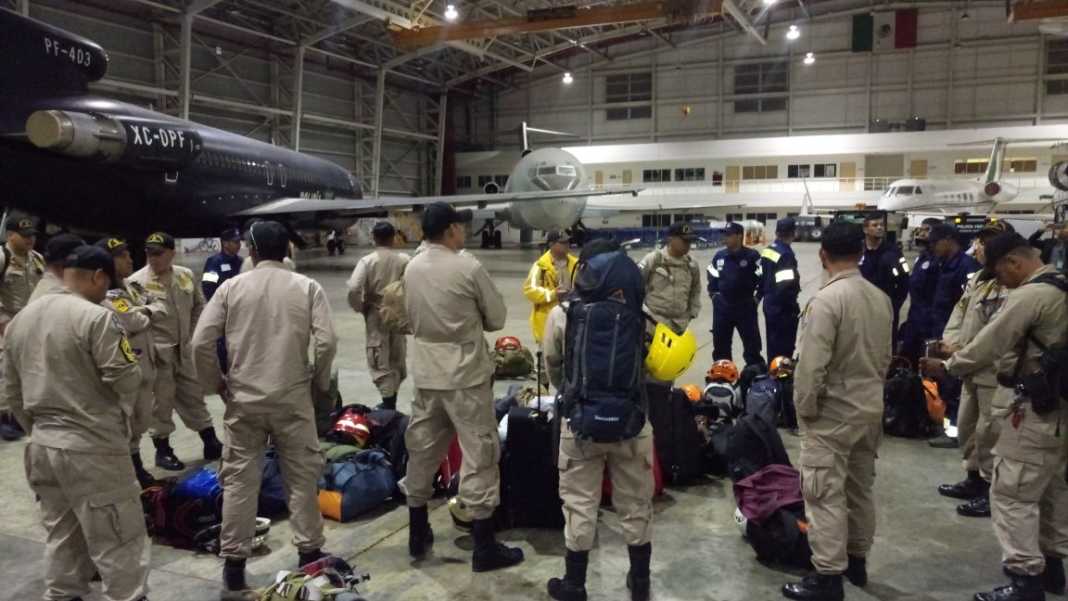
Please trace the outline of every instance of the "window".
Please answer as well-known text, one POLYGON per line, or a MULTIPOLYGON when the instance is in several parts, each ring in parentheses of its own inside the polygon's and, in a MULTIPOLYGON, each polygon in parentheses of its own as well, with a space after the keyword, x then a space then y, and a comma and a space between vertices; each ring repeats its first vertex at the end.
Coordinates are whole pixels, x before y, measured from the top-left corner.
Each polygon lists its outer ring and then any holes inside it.
POLYGON ((807 164, 792 164, 788 166, 788 178, 807 178, 811 177, 811 166, 807 164))
POLYGON ((828 164, 818 164, 814 165, 814 177, 819 178, 832 178, 836 177, 836 164, 832 163, 828 164))
POLYGON ((913 195, 914 186, 900 186, 895 189, 895 194, 900 195, 913 195))
POLYGON ((478 178, 478 185, 479 189, 483 189, 489 183, 493 181, 493 176, 487 175, 479 175, 478 178))
POLYGON ((470 189, 472 186, 472 178, 468 174, 463 176, 458 176, 456 180, 456 189, 470 189))
MULTIPOLYGON (((737 65, 734 71, 734 93, 738 95, 783 93, 789 90, 789 62, 768 62, 751 64, 737 65)), ((734 102, 734 109, 736 113, 782 111, 786 109, 786 97, 773 98, 739 99, 734 102)))
POLYGON ((671 169, 653 169, 651 170, 643 170, 642 175, 642 179, 643 183, 656 182, 668 182, 672 181, 671 176, 671 169))
POLYGON ((675 170, 674 181, 705 181, 705 168, 680 168, 675 170))
POLYGON ((704 214, 693 214, 685 213, 683 214, 673 214, 673 221, 676 223, 682 222, 683 223, 696 223, 700 224, 706 221, 704 214))
MULTIPOLYGON (((633 103, 650 102, 652 94, 652 73, 630 73, 606 76, 605 103, 633 103)), ((647 104, 634 106, 606 109, 606 119, 610 121, 634 119, 646 119, 651 118, 651 106, 647 104)))
POLYGON ((727 213, 725 217, 725 221, 730 222, 740 221, 744 220, 744 215, 741 213, 727 213))
MULTIPOLYGON (((493 175, 493 180, 499 187, 503 189, 507 183, 509 175, 493 175)), ((555 175, 555 170, 553 174, 555 175)))
MULTIPOLYGON (((1062 39, 1048 39, 1046 47, 1046 75, 1055 75, 1068 74, 1068 40, 1062 39)), ((1068 80, 1050 80, 1045 82, 1046 88, 1047 95, 1061 95, 1068 94, 1068 80)))
POLYGON ((988 160, 984 159, 971 159, 967 160, 963 160, 955 161, 954 166, 954 174, 983 174, 987 170, 988 160))
POLYGON ((667 214, 642 214, 642 227, 668 227, 671 223, 671 215, 667 214))
POLYGON ((1037 171, 1037 159, 1013 159, 1009 161, 1009 171, 1013 173, 1033 173, 1037 171))
POLYGON ((769 220, 777 220, 777 213, 772 212, 770 213, 748 213, 744 216, 746 220, 753 220, 765 223, 769 220))
POLYGON ((778 165, 760 165, 758 166, 743 166, 742 171, 742 180, 755 180, 778 179, 778 165))
POLYGON ((722 186, 723 182, 723 174, 717 171, 713 171, 712 176, 712 182, 713 186, 722 186))

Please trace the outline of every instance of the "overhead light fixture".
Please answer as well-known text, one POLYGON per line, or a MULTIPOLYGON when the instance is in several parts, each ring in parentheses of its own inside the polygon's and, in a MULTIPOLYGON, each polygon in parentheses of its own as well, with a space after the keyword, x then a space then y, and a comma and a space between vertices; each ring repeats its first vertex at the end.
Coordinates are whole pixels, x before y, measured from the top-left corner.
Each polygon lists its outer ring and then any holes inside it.
POLYGON ((572 84, 574 80, 571 73, 569 72, 565 72, 563 76, 562 81, 564 84, 568 85, 572 84))
POLYGON ((806 65, 811 65, 815 63, 815 56, 813 52, 807 52, 802 62, 806 65))
POLYGON ((763 3, 767 6, 771 6, 775 4, 777 0, 763 0, 763 3))
POLYGON ((797 40, 801 34, 799 28, 795 25, 790 25, 785 37, 788 40, 797 40))
POLYGON ((448 4, 444 16, 447 21, 452 22, 456 20, 460 16, 454 4, 448 4))

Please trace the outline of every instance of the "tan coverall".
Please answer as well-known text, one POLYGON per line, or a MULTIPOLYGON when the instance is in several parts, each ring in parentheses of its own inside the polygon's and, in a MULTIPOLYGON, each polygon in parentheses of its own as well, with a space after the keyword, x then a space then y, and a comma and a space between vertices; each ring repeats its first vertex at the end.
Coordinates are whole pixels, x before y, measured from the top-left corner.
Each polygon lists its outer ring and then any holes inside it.
POLYGON ((64 284, 61 278, 57 277, 53 272, 47 270, 38 282, 30 296, 28 302, 32 302, 42 296, 58 292, 64 289, 64 284))
POLYGON ((155 384, 155 403, 149 435, 154 438, 165 438, 175 431, 173 416, 175 410, 188 428, 196 432, 212 427, 211 417, 207 409, 203 390, 194 376, 189 343, 192 332, 204 307, 205 301, 201 287, 188 268, 174 265, 171 272, 157 276, 147 265, 126 279, 128 283, 137 283, 143 287, 152 303, 160 300, 167 306, 166 317, 152 322, 151 330, 158 360, 155 384))
MULTIPOLYGON (((991 404, 997 388, 996 373, 993 365, 962 378, 962 391, 957 420, 958 432, 963 459, 962 466, 966 472, 978 471, 985 481, 990 482, 994 460, 992 451, 998 436, 997 424, 991 418, 991 404)), ((978 274, 971 278, 960 301, 956 304, 942 336, 946 342, 962 347, 972 341, 982 328, 986 326, 1001 307, 1009 293, 993 276, 980 280, 978 274)))
POLYGON ((431 497, 433 478, 455 433, 464 456, 461 466, 459 498, 476 520, 490 518, 499 501, 500 477, 499 473, 500 445, 493 405, 492 376, 496 365, 483 333, 500 330, 506 322, 506 308, 502 297, 485 268, 470 253, 458 253, 440 244, 430 243, 410 261, 405 273, 406 305, 414 337, 412 349, 415 392, 411 420, 405 435, 409 459, 407 474, 400 484, 410 507, 423 507, 431 497))
POLYGON ((158 299, 149 304, 145 303, 151 300, 144 288, 136 282, 125 282, 121 288, 114 288, 108 291, 106 299, 101 304, 114 312, 129 339, 134 354, 138 357, 142 375, 141 384, 134 398, 131 420, 131 430, 130 449, 134 452, 139 451, 141 438, 151 425, 155 396, 156 364, 158 360, 151 330, 152 322, 166 318, 167 305, 158 299))
POLYGON ((818 574, 842 574, 848 565, 847 556, 865 557, 872 546, 876 523, 874 494, 875 460, 881 438, 885 376, 890 363, 892 311, 889 297, 862 277, 856 268, 833 276, 807 304, 800 320, 799 359, 795 373, 795 404, 802 437, 800 458, 803 495, 810 524, 809 538, 813 553, 812 563, 818 574))
MULTIPOLYGON (((637 437, 622 442, 600 443, 577 439, 568 427, 562 426, 558 462, 560 474, 560 491, 565 519, 565 541, 567 549, 574 551, 587 551, 593 548, 605 469, 607 465, 613 486, 612 501, 618 515, 626 544, 635 547, 651 541, 653 511, 654 479, 652 470, 653 452, 653 431, 648 421, 637 437)), ((546 324, 543 345, 551 383, 558 389, 562 386, 566 319, 565 307, 557 306, 550 313, 546 324)))
POLYGON ((225 380, 233 397, 226 404, 224 421, 226 440, 219 477, 224 491, 221 555, 225 558, 248 558, 251 553, 262 473, 262 463, 268 435, 277 450, 286 491, 294 544, 302 553, 318 550, 325 544, 317 485, 324 463, 317 437, 312 400, 313 389, 322 394, 329 389, 331 366, 338 345, 328 300, 321 285, 307 277, 287 270, 279 261, 260 261, 252 271, 229 280, 217 289, 198 323, 192 342, 197 376, 207 389, 217 390, 224 379, 218 360, 216 340, 225 336, 228 366, 225 380))
POLYGON ((35 494, 46 533, 45 601, 67 601, 76 597, 88 597, 90 579, 98 570, 103 582, 104 597, 111 601, 134 601, 146 594, 149 565, 149 548, 140 496, 129 452, 131 401, 142 378, 138 362, 112 313, 69 292, 48 295, 26 307, 7 327, 4 392, 18 421, 31 436, 25 454, 26 477, 35 494))
MULTIPOLYGON (((1068 557, 1068 485, 1065 481, 1065 469, 1068 458, 1068 413, 1063 404, 1043 416, 1034 413, 1027 397, 1017 398, 1013 389, 999 385, 992 403, 992 415, 1000 424, 1000 432, 993 451, 995 455, 990 499, 994 529, 1002 549, 1002 560, 1005 568, 1020 575, 1039 575, 1045 570, 1045 556, 1068 557)), ((993 365, 1000 376, 1012 378, 1015 374, 1019 356, 1024 355, 1020 373, 1026 374, 1035 371, 1042 352, 1028 337, 1033 337, 1048 347, 1064 342, 1068 311, 1065 293, 1050 284, 1025 284, 1010 292, 1002 308, 971 342, 947 361, 946 368, 951 375, 963 377, 993 365)), ((1030 277, 1028 281, 1042 274, 1058 272, 1047 264, 1030 277)))
MULTIPOLYGON (((0 284, 0 324, 7 324, 28 303, 37 284, 43 277, 46 270, 46 262, 41 254, 31 250, 27 257, 23 258, 15 254, 8 244, 7 249, 11 256, 10 263, 7 267, 3 280, 0 284)), ((7 401, 0 397, 0 414, 8 410, 7 401)), ((0 268, 7 263, 7 254, 0 251, 0 268)), ((0 360, 2 360, 4 351, 0 343, 0 360)))
POLYGON ((406 338, 403 333, 391 331, 383 326, 378 312, 382 291, 385 287, 401 278, 410 259, 407 255, 388 248, 379 248, 359 260, 348 282, 348 303, 355 311, 364 315, 366 328, 366 359, 372 379, 383 398, 395 396, 400 385, 407 376, 406 354, 406 338))
POLYGON ((702 288, 701 283, 701 270, 696 261, 688 254, 679 258, 672 257, 666 247, 648 253, 638 264, 645 283, 645 309, 659 323, 664 323, 680 334, 686 330, 692 320, 698 317, 701 307, 702 288))

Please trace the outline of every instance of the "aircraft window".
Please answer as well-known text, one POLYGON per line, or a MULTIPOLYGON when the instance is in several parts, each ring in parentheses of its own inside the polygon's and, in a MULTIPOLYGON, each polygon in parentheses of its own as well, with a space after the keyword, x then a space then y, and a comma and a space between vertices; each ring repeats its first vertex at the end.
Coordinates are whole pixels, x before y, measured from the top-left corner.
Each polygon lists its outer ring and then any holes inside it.
POLYGON ((264 164, 264 168, 266 177, 267 185, 269 186, 273 185, 273 166, 268 162, 264 164))
POLYGON ((538 175, 557 175, 557 166, 550 166, 548 167, 540 167, 538 170, 538 175))
POLYGON ((885 195, 889 196, 893 196, 896 192, 896 187, 889 187, 886 191, 885 195))
POLYGON ((576 176, 576 170, 574 166, 568 165, 561 165, 557 167, 556 174, 564 176, 576 176))
POLYGON ((279 178, 280 186, 284 189, 287 185, 287 174, 286 167, 283 163, 278 166, 279 172, 279 178))
POLYGON ((896 189, 896 193, 900 195, 913 195, 914 186, 901 186, 896 189))

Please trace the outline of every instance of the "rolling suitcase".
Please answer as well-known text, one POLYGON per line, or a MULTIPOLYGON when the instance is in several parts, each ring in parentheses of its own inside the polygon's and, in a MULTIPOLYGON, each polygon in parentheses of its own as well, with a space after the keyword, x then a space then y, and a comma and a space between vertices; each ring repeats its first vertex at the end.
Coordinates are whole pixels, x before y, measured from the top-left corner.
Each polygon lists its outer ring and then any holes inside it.
POLYGON ((704 469, 703 449, 705 442, 697 426, 688 398, 680 391, 661 384, 647 384, 649 401, 648 416, 653 428, 655 449, 660 461, 664 479, 668 483, 677 485, 686 483, 702 475, 704 469))

